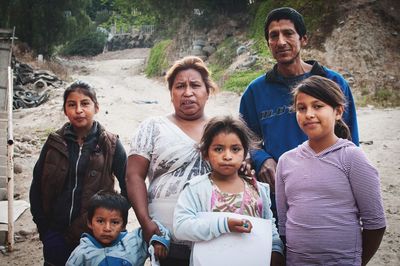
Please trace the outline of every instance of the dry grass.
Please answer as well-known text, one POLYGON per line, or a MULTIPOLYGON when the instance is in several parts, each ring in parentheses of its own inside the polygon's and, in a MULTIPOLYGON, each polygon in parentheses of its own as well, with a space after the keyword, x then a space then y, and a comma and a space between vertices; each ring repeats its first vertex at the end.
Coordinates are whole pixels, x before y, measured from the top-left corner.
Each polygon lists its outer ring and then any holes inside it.
POLYGON ((37 56, 25 43, 16 43, 13 48, 13 54, 18 61, 28 64, 35 69, 46 70, 51 72, 57 76, 61 80, 65 81, 69 80, 69 72, 67 68, 60 63, 55 60, 51 59, 46 59, 41 62, 38 61, 37 56))

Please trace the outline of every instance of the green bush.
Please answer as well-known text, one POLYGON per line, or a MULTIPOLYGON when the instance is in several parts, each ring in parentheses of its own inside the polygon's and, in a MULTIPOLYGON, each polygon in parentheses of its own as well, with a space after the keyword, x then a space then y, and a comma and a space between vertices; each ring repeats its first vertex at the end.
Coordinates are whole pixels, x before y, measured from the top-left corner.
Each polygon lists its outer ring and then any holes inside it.
POLYGON ((400 104, 400 93, 397 91, 391 89, 385 88, 380 88, 380 89, 376 91, 372 98, 373 101, 376 102, 376 105, 384 107, 390 107, 399 106, 400 104))
POLYGON ((61 54, 66 55, 94 56, 98 54, 102 53, 106 40, 107 36, 102 32, 94 31, 95 32, 90 32, 86 34, 79 37, 73 41, 68 43, 61 51, 61 54))
POLYGON ((212 58, 210 58, 210 62, 219 66, 222 68, 227 68, 233 61, 236 56, 236 50, 238 46, 237 42, 234 41, 236 40, 232 37, 228 37, 219 45, 218 46, 216 51, 212 56, 212 58))
POLYGON ((261 55, 266 56, 270 56, 269 50, 264 36, 264 24, 266 16, 273 8, 271 1, 267 1, 259 4, 260 5, 255 6, 255 10, 250 11, 254 14, 255 12, 254 19, 251 23, 250 27, 249 32, 250 37, 255 40, 254 49, 261 55))
POLYGON ((223 86, 223 90, 231 91, 235 92, 240 93, 244 91, 251 81, 265 73, 266 72, 262 70, 258 71, 247 70, 249 71, 242 71, 233 73, 226 81, 223 86))
POLYGON ((145 72, 148 77, 161 76, 166 69, 167 69, 169 65, 168 66, 167 54, 168 48, 172 41, 170 40, 165 40, 155 44, 151 50, 147 66, 146 67, 145 72))

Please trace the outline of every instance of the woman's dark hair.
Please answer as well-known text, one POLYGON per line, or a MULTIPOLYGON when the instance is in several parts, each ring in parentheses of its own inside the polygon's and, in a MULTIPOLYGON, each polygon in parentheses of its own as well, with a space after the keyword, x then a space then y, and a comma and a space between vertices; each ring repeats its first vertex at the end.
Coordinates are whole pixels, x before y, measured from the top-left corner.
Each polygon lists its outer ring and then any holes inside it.
POLYGON ((63 96, 63 109, 65 113, 66 109, 66 107, 65 109, 67 99, 70 93, 75 92, 79 92, 89 97, 94 103, 96 107, 98 107, 98 103, 95 90, 94 89, 91 85, 85 82, 78 80, 70 84, 65 90, 63 96))
POLYGON ((264 30, 265 38, 268 42, 269 38, 269 25, 274 21, 278 21, 284 19, 290 20, 294 25, 295 27, 296 32, 299 34, 300 38, 301 38, 306 35, 306 28, 305 23, 303 17, 299 12, 292 8, 288 7, 282 7, 273 10, 269 12, 265 21, 264 26, 264 30))
POLYGON ((87 209, 87 218, 89 222, 91 221, 97 208, 104 208, 108 210, 115 210, 120 212, 123 220, 123 225, 126 226, 128 221, 128 212, 131 206, 125 197, 118 193, 114 191, 101 190, 92 196, 89 201, 87 209))
MULTIPOLYGON (((318 99, 332 107, 332 108, 343 107, 343 111, 346 106, 346 99, 343 93, 338 84, 331 80, 321 76, 312 76, 299 83, 293 92, 294 101, 293 106, 294 110, 296 110, 296 98, 299 93, 303 93, 318 99)), ((351 140, 351 134, 349 128, 342 119, 337 120, 334 129, 335 135, 341 138, 351 140)))
POLYGON ((260 141, 258 139, 254 133, 250 130, 242 119, 238 118, 237 119, 230 116, 218 116, 211 119, 206 125, 204 129, 199 148, 201 153, 203 157, 208 157, 208 150, 215 136, 221 133, 233 133, 237 135, 241 141, 242 145, 244 149, 244 157, 246 158, 247 154, 250 149, 256 148, 260 141))
POLYGON ((201 58, 194 56, 188 56, 176 61, 173 65, 168 71, 165 78, 168 84, 169 91, 171 91, 177 74, 182 71, 190 69, 197 70, 195 71, 199 72, 205 84, 208 94, 218 91, 218 87, 216 83, 211 79, 210 75, 211 75, 204 62, 201 58))

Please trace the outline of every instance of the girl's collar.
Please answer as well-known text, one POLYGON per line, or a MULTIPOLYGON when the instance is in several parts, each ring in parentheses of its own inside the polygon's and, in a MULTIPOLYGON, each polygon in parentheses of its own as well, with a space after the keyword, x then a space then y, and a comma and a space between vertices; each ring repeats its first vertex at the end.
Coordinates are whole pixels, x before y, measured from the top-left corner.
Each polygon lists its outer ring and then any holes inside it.
MULTIPOLYGON (((78 138, 74 128, 71 123, 68 123, 66 127, 65 126, 64 136, 67 138, 72 139, 76 141, 78 138)), ((84 141, 97 133, 98 129, 98 123, 97 121, 93 121, 93 124, 87 135, 83 138, 83 142, 84 141)))

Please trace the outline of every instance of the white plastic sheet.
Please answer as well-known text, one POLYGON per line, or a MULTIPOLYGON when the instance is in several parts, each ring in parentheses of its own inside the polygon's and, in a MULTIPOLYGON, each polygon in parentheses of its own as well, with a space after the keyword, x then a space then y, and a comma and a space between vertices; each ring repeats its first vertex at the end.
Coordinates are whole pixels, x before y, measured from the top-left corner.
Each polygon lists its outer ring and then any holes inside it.
POLYGON ((201 217, 205 219, 217 216, 226 216, 236 218, 249 220, 253 226, 251 233, 228 233, 209 241, 195 242, 193 249, 193 262, 194 266, 206 266, 219 265, 240 266, 244 265, 261 266, 270 265, 272 245, 272 227, 271 220, 264 219, 230 213, 222 213, 214 212, 204 213, 206 212, 197 214, 201 217))
MULTIPOLYGON (((30 207, 30 205, 28 202, 21 200, 14 200, 13 202, 14 206, 13 211, 14 209, 13 219, 14 217, 14 223, 18 218, 24 211, 30 207)), ((8 224, 8 201, 0 201, 0 223, 8 224)))

